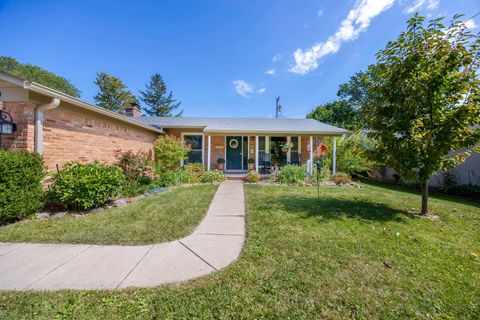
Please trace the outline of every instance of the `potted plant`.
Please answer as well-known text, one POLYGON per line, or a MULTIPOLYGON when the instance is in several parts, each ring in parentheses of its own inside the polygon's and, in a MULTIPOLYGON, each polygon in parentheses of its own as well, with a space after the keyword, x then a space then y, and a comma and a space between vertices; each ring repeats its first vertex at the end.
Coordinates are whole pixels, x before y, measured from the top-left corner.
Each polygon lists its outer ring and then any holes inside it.
POLYGON ((254 169, 255 160, 251 158, 250 157, 247 161, 249 169, 249 171, 255 170, 254 169))
POLYGON ((286 153, 294 146, 293 143, 288 142, 286 143, 282 145, 281 144, 281 148, 282 152, 286 153))
POLYGON ((225 160, 224 158, 218 158, 217 161, 218 169, 223 171, 224 170, 224 166, 225 160))

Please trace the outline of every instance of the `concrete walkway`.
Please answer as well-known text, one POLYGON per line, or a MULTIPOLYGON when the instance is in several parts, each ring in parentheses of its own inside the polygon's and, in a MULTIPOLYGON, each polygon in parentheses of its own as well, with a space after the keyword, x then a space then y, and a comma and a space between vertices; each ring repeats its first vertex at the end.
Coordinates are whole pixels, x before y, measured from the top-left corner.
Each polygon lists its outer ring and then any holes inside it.
POLYGON ((242 182, 228 180, 220 185, 205 217, 197 228, 191 235, 179 240, 160 244, 133 246, 104 245, 34 244, 18 243, 0 243, 0 290, 49 290, 72 289, 110 289, 132 287, 149 287, 193 279, 216 271, 230 264, 239 256, 245 239, 245 213, 243 187, 242 182))

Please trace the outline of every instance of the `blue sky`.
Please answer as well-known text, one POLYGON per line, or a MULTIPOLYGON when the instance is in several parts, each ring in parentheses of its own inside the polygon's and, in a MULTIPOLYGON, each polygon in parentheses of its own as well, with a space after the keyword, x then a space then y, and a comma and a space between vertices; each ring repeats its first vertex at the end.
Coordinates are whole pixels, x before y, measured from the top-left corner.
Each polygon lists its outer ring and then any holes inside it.
MULTIPOLYGON (((70 79, 82 92, 82 99, 92 102, 97 89, 93 83, 96 72, 105 71, 121 78, 134 93, 143 89, 151 74, 158 72, 162 74, 168 86, 181 101, 185 116, 223 116, 270 117, 274 115, 275 96, 281 96, 284 117, 302 117, 315 106, 335 99, 338 86, 355 73, 375 61, 374 54, 405 29, 405 21, 416 10, 430 17, 444 16, 449 17, 456 13, 464 13, 468 18, 480 11, 480 0, 361 0, 295 1, 280 0, 264 1, 197 0, 143 1, 27 1, 0 0, 1 55, 11 56, 20 61, 37 65, 70 79)), ((479 32, 480 16, 468 23, 479 32)))

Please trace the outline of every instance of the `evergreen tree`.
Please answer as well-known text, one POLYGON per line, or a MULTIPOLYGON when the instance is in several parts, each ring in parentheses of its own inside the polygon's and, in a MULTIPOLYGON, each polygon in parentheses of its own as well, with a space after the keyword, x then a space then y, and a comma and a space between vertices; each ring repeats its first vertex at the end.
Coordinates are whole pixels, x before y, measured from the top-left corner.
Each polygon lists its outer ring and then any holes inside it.
POLYGON ((80 90, 73 85, 70 81, 64 78, 46 70, 34 65, 21 63, 10 57, 4 56, 0 56, 0 70, 7 72, 12 74, 43 85, 75 97, 80 97, 80 90))
POLYGON ((101 72, 97 74, 96 79, 94 83, 99 87, 99 91, 94 98, 97 105, 110 110, 121 113, 126 109, 124 108, 137 101, 134 95, 128 90, 126 85, 118 78, 105 72, 101 72))
POLYGON ((146 87, 146 91, 140 91, 141 97, 140 96, 141 101, 145 104, 144 110, 148 115, 155 116, 171 117, 172 116, 178 117, 182 115, 183 110, 174 115, 172 112, 180 106, 181 102, 174 99, 171 90, 167 95, 167 88, 160 74, 156 73, 151 77, 150 82, 146 87))

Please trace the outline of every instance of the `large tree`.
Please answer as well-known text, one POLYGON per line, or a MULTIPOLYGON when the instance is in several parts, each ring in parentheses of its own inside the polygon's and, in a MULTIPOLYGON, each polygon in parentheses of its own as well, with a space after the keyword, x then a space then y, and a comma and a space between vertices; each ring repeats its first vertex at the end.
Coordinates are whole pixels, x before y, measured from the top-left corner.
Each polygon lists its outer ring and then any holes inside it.
POLYGON ((23 64, 10 57, 4 56, 0 56, 0 70, 10 73, 34 82, 38 83, 67 94, 79 98, 81 93, 80 90, 73 85, 70 81, 62 77, 37 66, 30 64, 23 64))
POLYGON ((134 95, 130 92, 125 84, 119 78, 109 74, 105 72, 97 73, 96 79, 94 83, 98 86, 99 91, 94 97, 96 103, 100 106, 109 110, 121 113, 124 112, 125 108, 132 103, 136 103, 136 99, 134 95))
POLYGON ((324 104, 319 106, 307 114, 307 118, 311 118, 323 122, 350 130, 357 130, 362 128, 362 124, 361 115, 358 109, 354 108, 351 104, 345 101, 336 101, 324 104))
POLYGON ((161 116, 166 117, 173 116, 177 117, 182 115, 183 110, 179 111, 178 113, 174 114, 174 110, 178 109, 181 103, 181 102, 173 98, 172 90, 168 93, 167 87, 163 80, 162 76, 158 72, 151 77, 149 84, 147 84, 145 91, 140 91, 140 100, 145 104, 144 111, 148 114, 152 116, 161 116))
POLYGON ((479 35, 472 34, 461 20, 461 16, 455 16, 451 24, 447 26, 442 24, 442 18, 425 22, 424 17, 417 14, 408 21, 408 28, 394 41, 389 42, 386 47, 377 54, 377 72, 370 75, 368 92, 370 96, 368 103, 362 108, 365 119, 371 130, 370 134, 377 143, 375 153, 379 160, 393 167, 401 176, 419 183, 422 190, 422 199, 421 214, 428 214, 428 180, 431 175, 441 169, 445 170, 464 161, 471 151, 479 151, 480 129, 473 127, 480 123, 480 84, 478 68, 480 64, 480 44, 479 35))

